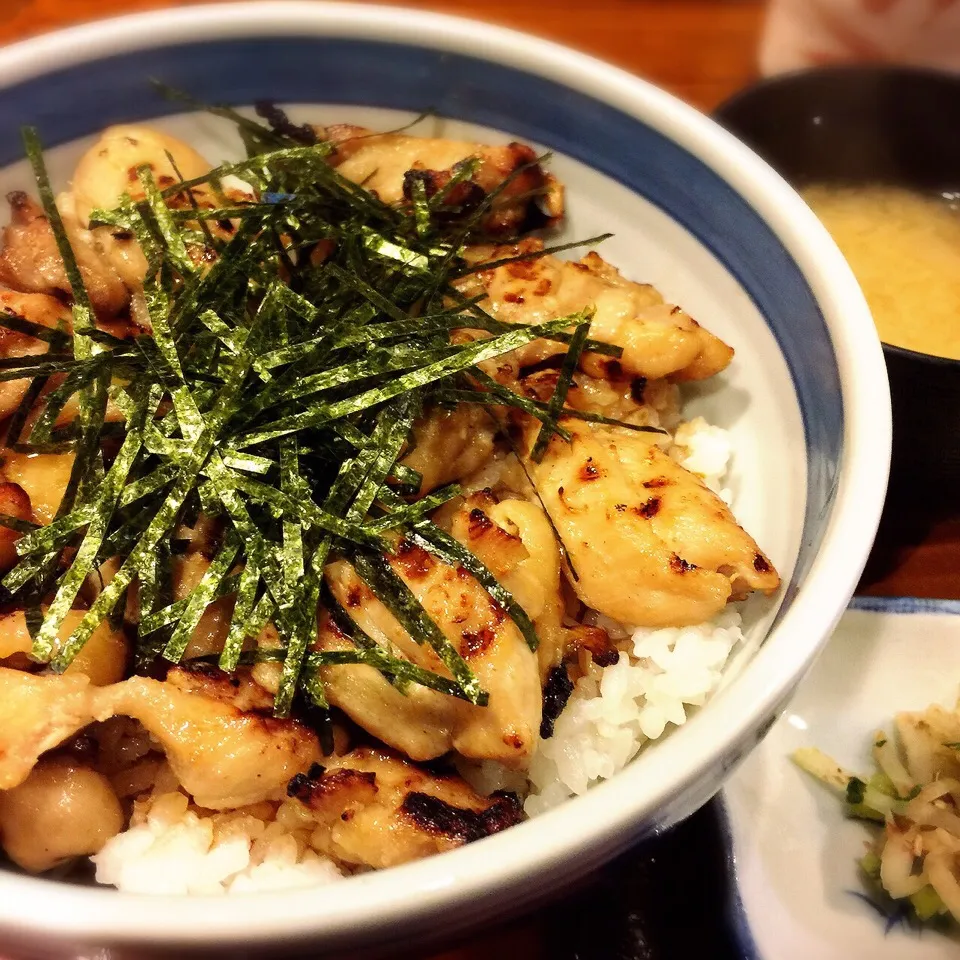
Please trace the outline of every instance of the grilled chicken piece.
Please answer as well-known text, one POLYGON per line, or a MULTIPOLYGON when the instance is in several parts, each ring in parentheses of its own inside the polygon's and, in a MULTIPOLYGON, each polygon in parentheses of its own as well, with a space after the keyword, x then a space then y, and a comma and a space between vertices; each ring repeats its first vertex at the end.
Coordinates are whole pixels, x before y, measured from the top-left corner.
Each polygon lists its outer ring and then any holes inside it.
MULTIPOLYGON (((80 161, 75 173, 69 198, 74 203, 79 224, 88 226, 91 213, 97 208, 110 209, 116 206, 126 192, 136 201, 145 195, 137 173, 139 167, 148 167, 158 188, 165 190, 184 180, 202 177, 211 170, 211 164, 186 143, 159 131, 141 126, 125 125, 108 128, 80 161)), ((93 229, 92 234, 101 255, 134 295, 133 305, 143 325, 149 327, 149 318, 142 315, 139 296, 148 264, 135 238, 107 226, 93 229)), ((224 187, 220 197, 209 184, 202 184, 169 196, 165 201, 172 209, 187 209, 192 206, 209 209, 223 206, 222 197, 240 203, 252 200, 252 191, 245 185, 235 183, 224 187)), ((236 227, 229 221, 207 222, 208 229, 221 238, 230 239, 236 227)), ((211 252, 199 246, 190 248, 191 255, 197 263, 207 263, 211 252)))
POLYGON ((563 216, 563 190, 553 176, 544 172, 536 161, 536 154, 529 146, 514 142, 501 147, 456 140, 418 137, 398 133, 376 134, 365 128, 347 124, 316 128, 317 136, 336 145, 330 161, 342 175, 374 192, 385 203, 396 204, 413 199, 416 182, 422 183, 426 197, 430 198, 446 187, 462 161, 476 158, 481 162, 473 177, 454 186, 445 200, 446 205, 467 214, 481 203, 487 195, 516 173, 510 183, 496 198, 482 221, 482 229, 492 237, 508 239, 531 227, 556 223, 563 216))
MULTIPOLYGON (((735 521, 728 507, 695 476, 664 455, 644 434, 593 425, 567 417, 561 421, 572 437, 570 444, 554 435, 539 465, 526 455, 527 468, 564 544, 579 579, 570 578, 573 589, 586 605, 626 624, 655 627, 692 625, 708 621, 730 600, 750 590, 774 591, 780 582, 772 563, 735 521)), ((538 430, 535 420, 525 429, 525 451, 531 450, 538 430)))
MULTIPOLYGON (((450 750, 456 733, 463 723, 460 706, 444 695, 414 684, 401 691, 372 666, 360 665, 322 667, 320 673, 328 701, 341 709, 358 725, 380 739, 418 760, 431 760, 450 750)), ((344 565, 330 570, 328 577, 336 584, 333 588, 341 603, 347 591, 352 591, 361 612, 355 609, 350 613, 366 632, 377 638, 373 621, 382 620, 393 636, 401 632, 386 609, 362 584, 352 569, 344 565)), ((321 611, 315 649, 320 652, 354 650, 354 644, 325 611, 321 611)))
POLYGON ((54 454, 29 454, 7 449, 0 449, 0 475, 6 483, 14 484, 24 491, 28 498, 30 507, 29 519, 43 525, 49 524, 55 517, 67 486, 75 457, 74 453, 54 454))
MULTIPOLYGON (((136 321, 146 328, 150 326, 142 302, 142 287, 148 264, 135 238, 110 226, 89 227, 93 210, 115 208, 126 193, 136 200, 145 195, 136 171, 148 166, 159 189, 165 189, 184 179, 199 177, 211 170, 211 165, 188 145, 163 133, 140 126, 109 127, 79 161, 70 190, 57 197, 57 204, 93 307, 102 320, 125 312, 130 307, 136 321)), ((3 236, 3 250, 0 254, 0 281, 17 290, 68 296, 73 294, 49 224, 43 210, 23 192, 8 194, 12 219, 3 236)), ((201 185, 168 198, 169 206, 183 208, 193 204, 209 208, 221 205, 209 186, 201 185)), ((250 200, 250 192, 231 187, 225 192, 230 199, 250 200)), ((215 224, 210 228, 224 237, 232 233, 233 227, 215 224)))
MULTIPOLYGON (((619 360, 592 353, 585 353, 580 364, 587 374, 606 378, 612 372, 651 379, 702 380, 722 371, 731 361, 734 351, 677 307, 667 303, 652 286, 627 280, 593 251, 576 263, 548 255, 476 272, 460 282, 461 291, 470 296, 486 294, 488 298, 481 305, 496 318, 507 323, 541 323, 593 307, 595 311, 589 333, 593 339, 624 348, 619 360)), ((493 260, 542 251, 542 241, 530 238, 512 246, 471 248, 467 253, 468 262, 475 266, 493 260)), ((520 365, 537 363, 564 350, 563 344, 539 339, 515 354, 520 365)))
MULTIPOLYGON (((23 293, 0 289, 0 312, 52 330, 61 329, 65 334, 73 331, 72 312, 54 297, 39 293, 23 293)), ((12 358, 41 355, 48 352, 50 345, 45 341, 24 333, 0 326, 0 358, 12 358)), ((17 408, 30 387, 31 379, 27 377, 0 383, 0 419, 10 416, 17 408)), ((51 376, 38 402, 27 415, 26 430, 30 429, 43 408, 42 398, 63 381, 62 373, 51 376)), ((75 420, 79 410, 79 398, 74 394, 62 408, 55 421, 56 428, 64 426, 75 420)), ((97 327, 117 337, 126 336, 131 330, 130 325, 122 321, 98 320, 97 327)), ((121 422, 124 415, 112 400, 108 400, 105 418, 107 422, 121 422)))
MULTIPOLYGON (((186 660, 221 652, 228 633, 235 604, 235 596, 231 595, 214 601, 207 606, 192 634, 184 656, 186 660)), ((173 558, 171 569, 173 584, 174 600, 178 601, 188 597, 199 584, 211 562, 202 552, 189 552, 173 558)))
MULTIPOLYGON (((26 320, 49 329, 57 329, 58 325, 66 331, 72 327, 70 313, 57 299, 41 294, 26 294, 0 290, 0 312, 26 320)), ((46 341, 0 326, 0 358, 17 358, 48 353, 49 346, 46 341)), ((30 378, 0 382, 0 420, 9 416, 18 408, 30 385, 30 378)))
MULTIPOLYGON (((64 676, 85 675, 95 686, 105 686, 120 681, 126 672, 128 657, 128 643, 123 630, 113 630, 108 621, 102 621, 64 672, 64 676)), ((28 658, 32 648, 32 638, 28 628, 24 611, 14 610, 0 614, 0 660, 4 665, 27 669, 33 662, 28 658)), ((84 610, 71 610, 65 615, 54 649, 59 650, 67 641, 84 616, 84 610)))
POLYGON ((10 789, 24 782, 42 754, 58 745, 95 720, 97 711, 96 691, 87 677, 80 674, 69 676, 36 676, 17 670, 0 667, 0 790, 10 789))
MULTIPOLYGON (((679 387, 666 380, 652 380, 610 377, 602 379, 578 372, 573 376, 566 400, 566 406, 579 411, 598 414, 638 426, 670 426, 678 417, 680 404, 679 387)), ((560 371, 548 368, 522 378, 522 388, 531 396, 548 403, 556 388, 560 371)))
POLYGON ((421 474, 420 495, 425 494, 445 484, 462 478, 479 469, 489 458, 493 451, 496 425, 479 405, 472 404, 458 404, 453 410, 435 407, 413 425, 413 444, 401 462, 421 474))
MULTIPOLYGON (((537 659, 513 622, 468 572, 446 565, 413 544, 401 540, 390 564, 470 666, 490 700, 484 708, 412 683, 403 694, 372 667, 360 665, 324 667, 322 673, 329 699, 362 727, 415 760, 431 760, 453 749, 472 759, 494 759, 512 766, 524 766, 533 751, 540 722, 540 684, 537 659)), ((428 643, 416 644, 348 563, 340 561, 329 565, 325 575, 334 595, 355 621, 375 642, 391 646, 411 661, 443 676, 449 673, 428 643)), ((316 645, 322 650, 350 649, 350 641, 324 616, 316 645)))
POLYGON ((643 513, 649 514, 653 531, 672 551, 700 568, 718 571, 731 579, 732 599, 742 599, 752 590, 769 595, 779 587, 780 579, 771 561, 736 521, 728 505, 693 473, 674 460, 642 434, 631 433, 629 440, 620 436, 627 431, 616 428, 600 427, 595 432, 610 452, 615 452, 638 493, 648 496, 643 505, 643 513))
MULTIPOLYGON (((0 512, 19 520, 31 521, 32 512, 30 498, 19 484, 0 481, 0 512)), ((9 527, 0 527, 0 573, 4 573, 13 568, 19 560, 16 550, 16 543, 20 538, 21 534, 9 527)))
POLYGON ((39 762, 25 782, 12 789, 0 792, 0 835, 4 851, 19 866, 32 873, 40 873, 78 857, 98 853, 107 841, 124 829, 124 813, 107 777, 90 768, 61 758, 45 758, 39 762))
POLYGON ((509 795, 480 796, 455 774, 422 769, 386 750, 362 747, 342 756, 323 761, 328 765, 292 781, 288 790, 308 807, 318 824, 310 842, 337 861, 376 868, 386 868, 454 848, 517 824, 522 818, 522 809, 516 797, 509 795))
POLYGON ((245 675, 236 686, 231 677, 214 670, 198 672, 175 666, 165 682, 139 677, 98 689, 84 675, 39 676, 0 667, 0 791, 23 783, 40 756, 91 723, 122 715, 138 720, 160 745, 175 776, 198 805, 212 809, 229 809, 280 797, 291 777, 309 768, 321 756, 316 734, 296 721, 276 719, 269 715, 273 700, 245 675))
POLYGON ((292 776, 305 770, 321 756, 316 734, 295 720, 276 719, 269 715, 273 701, 249 679, 241 680, 241 688, 234 687, 230 677, 222 673, 199 674, 175 666, 164 683, 137 676, 99 692, 97 720, 120 714, 138 720, 161 745, 174 775, 198 805, 212 809, 230 809, 278 797, 292 776))
POLYGON ((469 497, 452 518, 449 531, 485 564, 522 607, 533 622, 539 641, 537 652, 541 682, 545 682, 551 670, 560 664, 569 649, 585 646, 597 651, 610 650, 611 645, 605 631, 590 626, 568 627, 562 624, 566 610, 561 588, 561 555, 548 520, 538 503, 517 499, 508 499, 498 502, 490 493, 480 492, 469 497))
MULTIPOLYGON (((0 290, 0 312, 52 330, 60 329, 67 333, 71 332, 73 327, 71 311, 55 298, 44 294, 0 290)), ((31 335, 0 326, 0 358, 16 358, 46 354, 50 348, 48 343, 31 335)), ((17 408, 30 387, 31 379, 27 378, 0 382, 0 419, 10 416, 17 408)), ((56 421, 56 427, 65 426, 76 417, 79 407, 77 398, 73 397, 64 406, 56 421)), ((101 321, 98 326, 116 335, 123 335, 128 329, 127 325, 101 321)), ((108 404, 106 418, 108 422, 119 422, 124 416, 111 400, 108 404)), ((62 375, 54 375, 50 379, 46 393, 62 381, 62 375)), ((26 423, 31 426, 42 405, 38 404, 28 416, 26 423)))
MULTIPOLYGON (((190 180, 210 172, 211 165, 191 147, 178 139, 156 130, 137 125, 119 125, 104 129, 96 143, 82 157, 74 173, 72 188, 76 214, 82 226, 87 226, 92 212, 97 209, 111 209, 117 206, 125 193, 135 200, 142 199, 145 195, 138 176, 138 169, 147 166, 158 188, 164 190, 183 180, 190 180)), ((186 206, 190 201, 184 196, 180 205, 186 206)))
MULTIPOLYGON (((0 281, 15 290, 31 293, 53 294, 65 297, 72 297, 72 290, 49 223, 41 207, 24 193, 18 191, 6 195, 11 208, 11 223, 3 230, 3 247, 0 253, 0 281)), ((68 203, 59 204, 66 231, 93 307, 100 315, 113 316, 124 311, 130 301, 129 291, 113 268, 103 257, 92 234, 80 225, 68 203)))

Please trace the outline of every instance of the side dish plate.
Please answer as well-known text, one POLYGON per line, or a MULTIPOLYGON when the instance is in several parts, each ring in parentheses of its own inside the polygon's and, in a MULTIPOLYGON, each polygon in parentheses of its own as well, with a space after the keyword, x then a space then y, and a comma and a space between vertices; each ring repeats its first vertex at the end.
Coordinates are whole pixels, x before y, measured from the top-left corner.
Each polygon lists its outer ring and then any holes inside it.
POLYGON ((784 716, 728 784, 723 795, 730 825, 738 888, 744 912, 737 927, 745 957, 766 960, 845 960, 866 955, 877 960, 944 960, 957 956, 960 936, 888 921, 858 895, 864 891, 857 862, 871 833, 863 822, 844 819, 843 806, 828 791, 792 764, 790 754, 799 747, 816 746, 850 769, 868 769, 874 730, 890 728, 895 712, 922 709, 935 702, 950 707, 960 694, 960 601, 859 597, 845 615, 822 657, 802 684, 784 716))

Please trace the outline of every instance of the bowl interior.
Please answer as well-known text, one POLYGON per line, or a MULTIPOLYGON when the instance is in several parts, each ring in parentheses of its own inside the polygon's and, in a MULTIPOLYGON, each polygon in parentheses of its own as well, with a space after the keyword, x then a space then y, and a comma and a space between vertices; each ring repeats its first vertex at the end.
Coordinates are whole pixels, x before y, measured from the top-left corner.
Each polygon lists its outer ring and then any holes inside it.
POLYGON ((514 908, 553 884, 602 861, 635 837, 678 818, 715 792, 725 771, 749 748, 811 658, 851 592, 875 525, 883 482, 857 465, 869 446, 883 475, 887 452, 886 391, 878 356, 856 351, 853 334, 868 329, 869 317, 846 268, 810 213, 763 165, 696 113, 619 71, 540 41, 492 28, 423 14, 324 4, 254 4, 132 19, 114 29, 92 28, 14 56, 0 54, 0 185, 6 190, 30 185, 19 145, 19 126, 36 124, 48 148, 53 179, 63 185, 86 139, 110 123, 153 120, 191 140, 213 160, 236 155, 239 145, 219 120, 182 114, 149 87, 153 76, 209 102, 244 104, 266 98, 297 106, 294 117, 393 126, 431 106, 447 121, 430 120, 425 127, 493 139, 522 138, 554 152, 553 169, 569 188, 569 238, 613 230, 601 253, 631 277, 654 283, 739 350, 730 374, 691 392, 688 409, 732 430, 736 454, 734 482, 738 514, 786 575, 780 602, 755 604, 749 618, 755 642, 779 619, 777 650, 767 647, 701 714, 606 784, 536 820, 439 858, 337 884, 318 897, 308 892, 266 896, 257 922, 238 926, 236 909, 188 901, 171 904, 179 923, 165 925, 163 905, 125 897, 103 891, 52 892, 52 884, 0 876, 0 902, 16 903, 16 915, 0 910, 0 927, 39 930, 56 914, 56 929, 102 940, 231 941, 324 934, 339 944, 457 905, 459 923, 476 921, 510 890, 514 908), (820 553, 847 523, 849 557, 828 562, 820 553), (876 434, 870 438, 862 427, 864 396, 876 400, 876 434), (798 591, 808 581, 824 590, 801 604, 798 591), (850 500, 850 484, 862 488, 859 515, 850 500), (840 519, 833 507, 838 498, 847 498, 840 519), (57 912, 39 905, 58 897, 57 912))

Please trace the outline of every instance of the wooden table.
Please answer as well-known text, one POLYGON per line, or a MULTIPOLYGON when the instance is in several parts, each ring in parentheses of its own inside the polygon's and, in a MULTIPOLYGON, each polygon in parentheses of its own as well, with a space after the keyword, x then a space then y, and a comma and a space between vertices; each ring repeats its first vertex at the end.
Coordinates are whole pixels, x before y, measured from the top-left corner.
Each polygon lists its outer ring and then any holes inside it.
MULTIPOLYGON (((763 0, 550 0, 484 0, 428 0, 415 5, 445 12, 477 17, 536 33, 604 58, 657 83, 704 110, 708 110, 756 77, 755 59, 763 21, 763 0)), ((891 526, 877 546, 861 585, 862 593, 960 598, 960 519, 909 517, 895 528, 891 526)), ((0 22, 0 44, 90 18, 140 10, 190 5, 187 0, 0 0, 4 15, 0 22)), ((540 911, 522 920, 473 935, 467 942, 432 960, 478 960, 494 956, 540 960, 547 957, 549 911, 540 911)))

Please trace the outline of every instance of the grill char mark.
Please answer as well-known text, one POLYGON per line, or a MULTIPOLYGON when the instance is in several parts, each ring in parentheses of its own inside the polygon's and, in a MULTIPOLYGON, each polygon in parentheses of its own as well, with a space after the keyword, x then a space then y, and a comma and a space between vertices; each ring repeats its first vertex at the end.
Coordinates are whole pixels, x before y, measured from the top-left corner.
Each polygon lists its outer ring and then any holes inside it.
POLYGON ((519 823, 522 818, 522 806, 515 794, 493 793, 496 800, 489 808, 481 812, 457 807, 428 794, 412 791, 406 795, 399 812, 420 829, 434 836, 442 836, 465 843, 480 839, 519 823))
POLYGON ((553 736, 555 724, 567 703, 575 687, 564 664, 551 668, 546 681, 543 693, 543 705, 540 735, 541 739, 548 739, 553 736))

